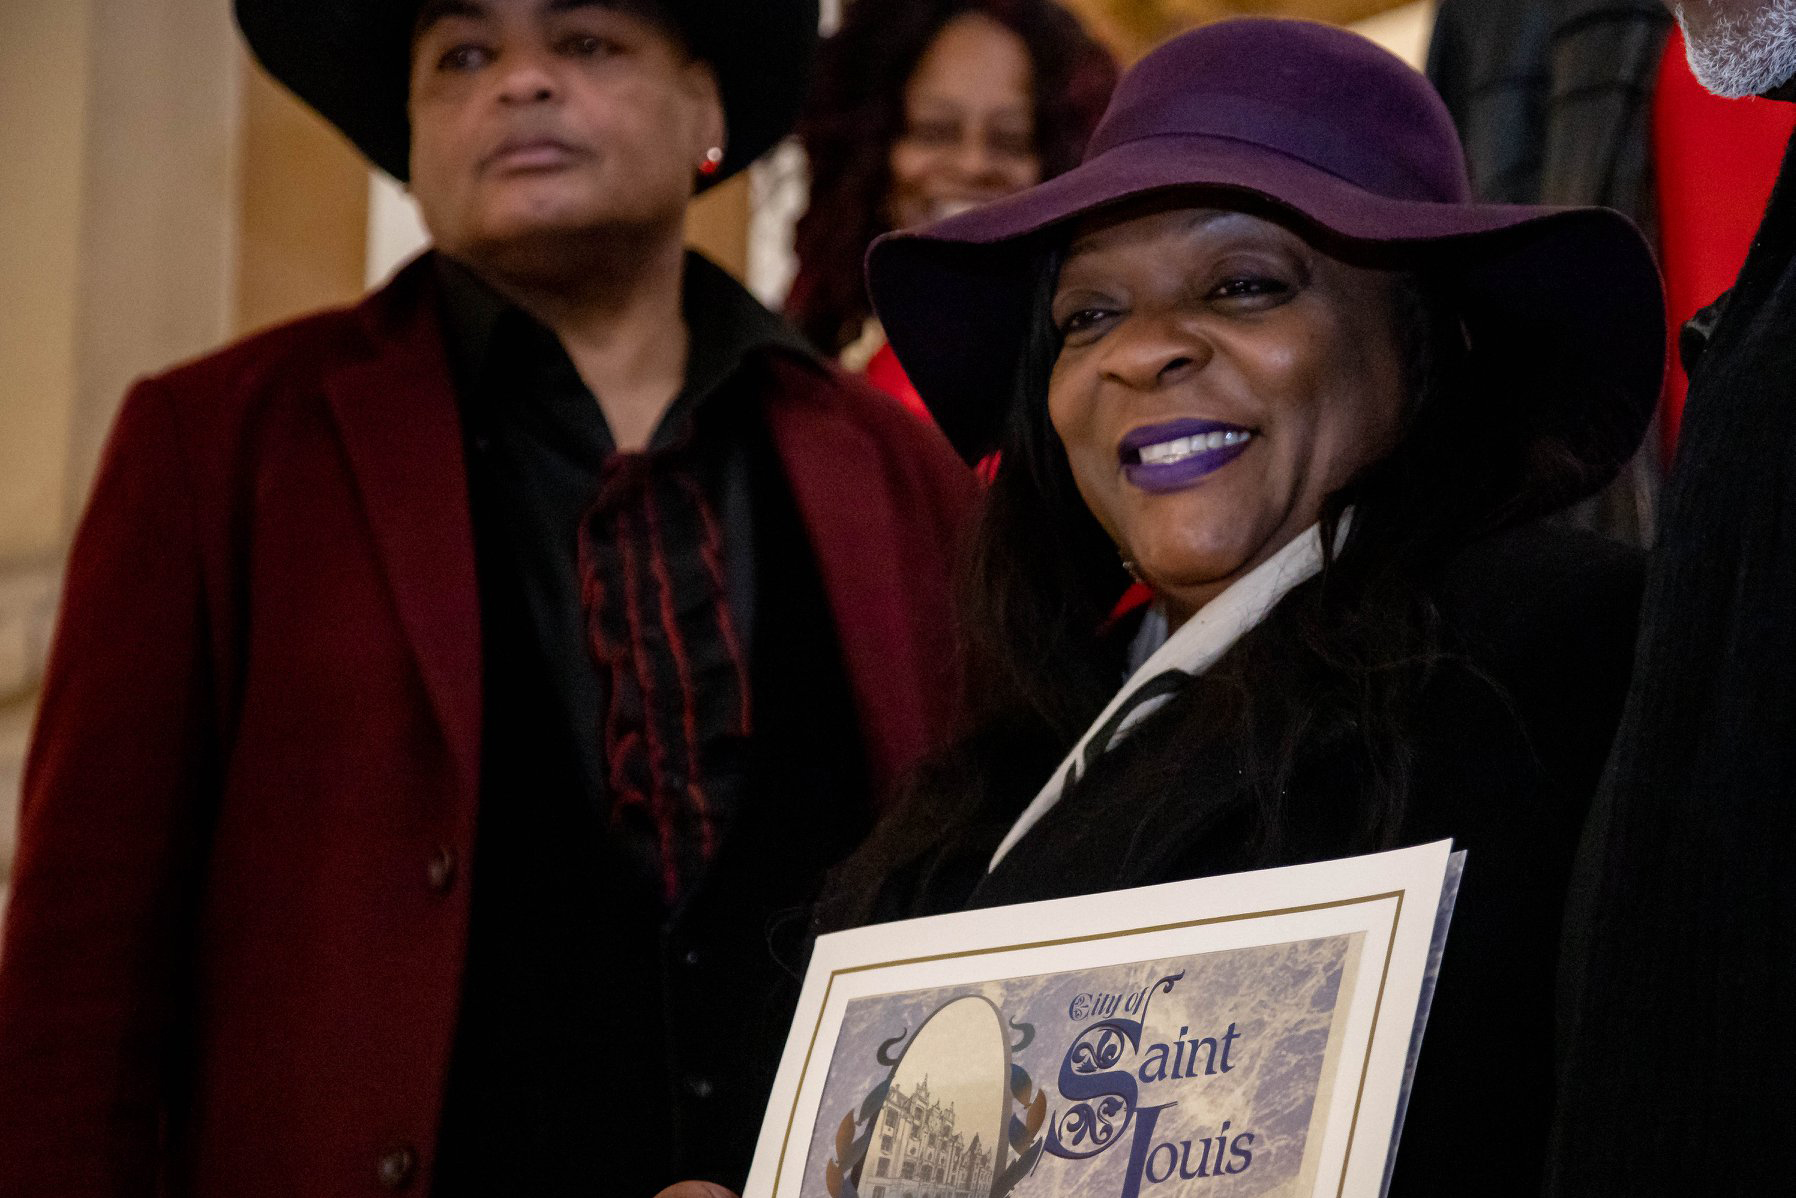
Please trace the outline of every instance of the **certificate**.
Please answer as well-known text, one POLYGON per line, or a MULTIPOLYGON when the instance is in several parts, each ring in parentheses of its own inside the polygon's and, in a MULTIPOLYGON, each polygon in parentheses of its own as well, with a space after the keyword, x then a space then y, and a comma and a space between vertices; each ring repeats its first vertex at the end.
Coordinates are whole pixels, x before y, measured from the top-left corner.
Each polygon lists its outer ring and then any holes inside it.
POLYGON ((878 925, 818 939, 743 1198, 1138 1198, 1194 1194, 1233 1198, 1378 1198, 1385 1186, 1463 858, 1445 842, 1378 855, 878 925))

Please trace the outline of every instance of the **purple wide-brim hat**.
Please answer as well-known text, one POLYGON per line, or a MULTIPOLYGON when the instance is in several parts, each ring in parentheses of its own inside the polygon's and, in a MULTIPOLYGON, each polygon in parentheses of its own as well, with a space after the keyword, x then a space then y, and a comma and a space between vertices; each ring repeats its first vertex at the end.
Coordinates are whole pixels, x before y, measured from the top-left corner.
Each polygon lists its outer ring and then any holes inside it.
POLYGON ((1648 425, 1662 386, 1665 344, 1663 294, 1651 252, 1632 223, 1615 211, 1473 203, 1460 142, 1444 103, 1420 73, 1359 35, 1317 22, 1245 17, 1206 26, 1165 42, 1125 75, 1079 166, 1043 184, 928 227, 885 235, 868 252, 868 277, 875 307, 902 365, 950 440, 971 461, 995 448, 1004 414, 1014 397, 1016 364, 1028 337, 1044 253, 1064 243, 1070 221, 1131 199, 1191 189, 1194 205, 1244 207, 1286 217, 1297 231, 1338 257, 1358 251, 1421 273, 1458 308, 1487 392, 1506 406, 1492 418, 1522 422, 1528 455, 1555 463, 1555 506, 1600 488, 1632 456, 1648 425))

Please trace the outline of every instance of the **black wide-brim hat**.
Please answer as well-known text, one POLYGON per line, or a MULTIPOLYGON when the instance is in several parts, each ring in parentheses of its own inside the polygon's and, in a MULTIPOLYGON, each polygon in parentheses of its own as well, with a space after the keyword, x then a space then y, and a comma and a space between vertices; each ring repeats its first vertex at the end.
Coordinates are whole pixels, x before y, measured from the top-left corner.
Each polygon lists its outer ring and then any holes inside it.
MULTIPOLYGON (((252 52, 269 73, 344 134, 375 165, 403 183, 409 176, 410 130, 407 106, 412 31, 421 0, 235 0, 236 19, 252 52)), ((790 131, 806 93, 818 37, 819 0, 661 0, 661 6, 678 24, 692 53, 710 64, 717 75, 728 128, 727 152, 718 172, 701 180, 701 187, 710 187, 745 168, 790 131)))
POLYGON ((1554 506, 1597 490, 1633 455, 1648 426, 1662 386, 1665 347, 1663 294, 1653 257, 1637 229, 1617 212, 1473 203, 1461 145, 1445 106, 1428 82, 1405 63, 1357 34, 1311 21, 1245 17, 1206 26, 1169 40, 1126 73, 1079 166, 1043 184, 925 228, 888 234, 868 252, 868 277, 875 308, 902 365, 951 442, 970 461, 994 449, 1015 388, 1015 368, 1028 336, 1044 253, 1065 242, 1069 221, 1156 192, 1194 190, 1194 204, 1272 209, 1327 250, 1369 250, 1374 261, 1394 256, 1444 291, 1464 322, 1481 386, 1507 408, 1491 418, 1518 422, 1530 457, 1555 463, 1554 506))

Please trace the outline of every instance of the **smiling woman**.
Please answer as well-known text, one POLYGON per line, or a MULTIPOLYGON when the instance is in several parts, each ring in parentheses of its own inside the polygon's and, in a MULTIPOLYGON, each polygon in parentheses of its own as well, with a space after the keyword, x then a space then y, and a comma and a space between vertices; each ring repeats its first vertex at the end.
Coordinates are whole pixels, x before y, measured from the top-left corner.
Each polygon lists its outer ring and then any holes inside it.
POLYGON ((1467 1174, 1495 1127, 1552 1106, 1552 977, 1569 861, 1626 692, 1640 573, 1630 551, 1538 520, 1609 479, 1639 441, 1658 391, 1663 336, 1655 271, 1643 241, 1616 213, 1475 205, 1450 117, 1421 76, 1359 36, 1313 23, 1247 19, 1211 26, 1170 41, 1126 74, 1081 166, 1019 195, 875 245, 868 270, 875 307, 931 411, 968 460, 1001 450, 963 597, 976 719, 964 738, 913 779, 907 800, 833 881, 822 926, 1143 885, 1451 838, 1470 855, 1390 1194, 1511 1195, 1536 1187, 1545 1135, 1507 1132, 1504 1170, 1467 1174), (1153 596, 1149 610, 1114 613, 1132 574, 1153 596))
POLYGON ((843 360, 858 369, 883 343, 865 323, 870 315, 860 268, 868 246, 881 233, 934 220, 1010 194, 1074 167, 1115 83, 1116 65, 1068 11, 1050 0, 856 0, 820 55, 817 78, 798 128, 811 168, 811 203, 797 229, 798 274, 786 307, 789 317, 819 346, 832 354, 859 343, 843 360))
POLYGON ((1062 348, 1052 368, 1047 409, 1083 500, 1104 530, 1159 598, 1173 628, 1320 518, 1325 501, 1394 445, 1405 385, 1398 321, 1398 275, 1350 266, 1317 251, 1296 234, 1263 217, 1165 199, 1084 220, 1073 231, 1050 308, 1062 348))

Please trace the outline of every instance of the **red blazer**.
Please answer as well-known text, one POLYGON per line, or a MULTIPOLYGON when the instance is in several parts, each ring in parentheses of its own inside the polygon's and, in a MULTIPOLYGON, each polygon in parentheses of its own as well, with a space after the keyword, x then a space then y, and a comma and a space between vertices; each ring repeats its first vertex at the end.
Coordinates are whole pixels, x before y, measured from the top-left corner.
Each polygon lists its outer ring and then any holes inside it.
MULTIPOLYGON (((19 849, 0 962, 0 1194, 346 1195, 427 1184, 463 973, 482 711, 480 623, 461 438, 430 268, 417 262, 357 308, 304 318, 137 385, 126 400, 70 560, 64 607, 25 780, 19 849)), ((955 691, 944 673, 951 546, 976 487, 943 439, 896 404, 830 368, 782 358, 767 415, 828 593, 874 774, 884 782, 944 733, 955 691)))

